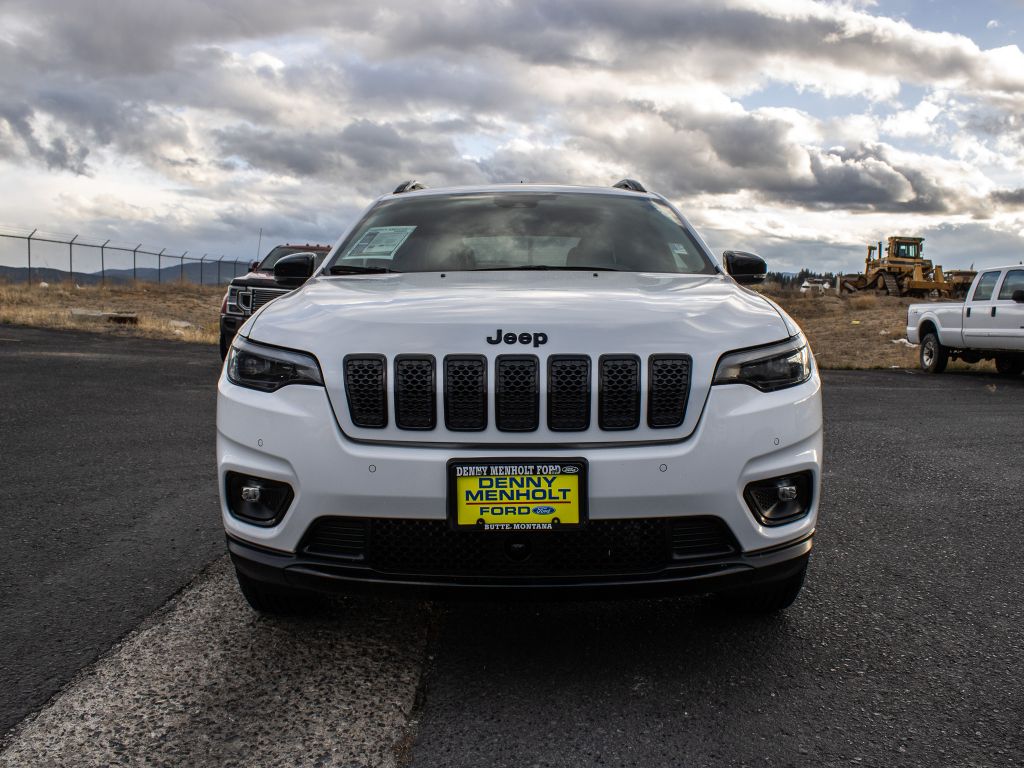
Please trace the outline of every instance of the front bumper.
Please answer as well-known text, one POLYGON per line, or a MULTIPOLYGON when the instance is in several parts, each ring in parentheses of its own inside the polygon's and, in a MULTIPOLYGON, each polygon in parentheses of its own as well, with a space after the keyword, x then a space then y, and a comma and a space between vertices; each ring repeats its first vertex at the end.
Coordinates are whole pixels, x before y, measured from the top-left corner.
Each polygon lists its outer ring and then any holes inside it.
POLYGON ((223 339, 230 342, 244 323, 249 319, 249 316, 237 315, 221 314, 220 319, 220 332, 223 339))
POLYGON ((279 552, 252 545, 228 536, 228 549, 236 569, 247 577, 264 583, 320 592, 361 593, 367 592, 399 595, 442 596, 492 596, 496 594, 534 598, 552 596, 575 598, 648 597, 715 592, 777 582, 795 575, 804 567, 812 549, 813 534, 796 541, 764 551, 697 560, 665 567, 655 572, 636 574, 616 574, 555 577, 506 578, 386 573, 363 566, 340 563, 326 559, 279 552))
POLYGON ((416 575, 381 574, 364 567, 326 563, 305 556, 300 546, 315 520, 326 517, 446 521, 447 462, 451 459, 494 458, 496 451, 476 448, 358 443, 347 438, 339 428, 324 388, 294 384, 270 394, 234 386, 222 375, 219 386, 217 447, 223 521, 237 567, 256 579, 311 588, 374 586, 404 589, 411 587, 510 589, 530 586, 638 590, 664 585, 670 590, 707 591, 749 582, 782 578, 798 569, 809 551, 819 506, 822 451, 820 380, 816 371, 806 383, 768 394, 740 384, 712 387, 695 430, 685 441, 614 446, 502 450, 503 459, 584 458, 588 463, 588 520, 597 521, 713 517, 723 522, 737 543, 734 556, 675 565, 651 573, 554 579, 543 573, 533 575, 528 584, 416 575), (742 498, 747 483, 806 470, 814 477, 810 512, 794 522, 776 526, 761 525, 742 498), (292 487, 295 497, 280 523, 266 528, 244 522, 230 514, 224 498, 225 474, 231 471, 284 482, 292 487))

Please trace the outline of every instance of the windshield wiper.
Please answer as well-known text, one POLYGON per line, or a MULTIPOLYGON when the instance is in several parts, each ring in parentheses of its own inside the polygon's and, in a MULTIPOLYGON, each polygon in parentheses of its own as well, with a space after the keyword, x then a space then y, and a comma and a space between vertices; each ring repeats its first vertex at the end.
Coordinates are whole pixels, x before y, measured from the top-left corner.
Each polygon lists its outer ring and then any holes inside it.
POLYGON ((478 268, 471 271, 624 271, 616 268, 597 266, 561 266, 541 265, 527 265, 478 268))
POLYGON ((334 275, 376 274, 391 273, 397 273, 401 271, 385 267, 369 267, 353 265, 336 265, 329 268, 329 274, 334 275))

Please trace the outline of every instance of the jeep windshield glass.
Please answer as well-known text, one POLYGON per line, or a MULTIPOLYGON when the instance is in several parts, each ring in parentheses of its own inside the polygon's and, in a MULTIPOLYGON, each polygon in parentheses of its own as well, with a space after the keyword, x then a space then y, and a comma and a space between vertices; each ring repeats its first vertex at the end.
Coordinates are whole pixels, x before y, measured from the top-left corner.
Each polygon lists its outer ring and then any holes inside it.
POLYGON ((399 197, 383 201, 372 209, 339 248, 328 271, 347 266, 382 268, 403 272, 502 270, 592 270, 696 274, 713 274, 716 269, 672 209, 660 201, 638 196, 586 193, 506 192, 399 197))

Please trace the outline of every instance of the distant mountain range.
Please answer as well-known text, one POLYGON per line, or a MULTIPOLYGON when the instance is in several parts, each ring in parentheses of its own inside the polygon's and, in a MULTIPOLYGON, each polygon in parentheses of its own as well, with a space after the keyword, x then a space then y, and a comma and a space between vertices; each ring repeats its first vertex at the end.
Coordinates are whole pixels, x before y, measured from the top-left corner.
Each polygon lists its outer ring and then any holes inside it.
MULTIPOLYGON (((169 283, 184 282, 199 284, 201 276, 203 284, 217 285, 217 262, 206 262, 201 271, 200 263, 186 263, 183 268, 178 265, 164 267, 160 270, 150 267, 136 269, 136 279, 140 281, 169 283)), ((129 283, 133 278, 133 271, 129 269, 107 269, 104 277, 98 272, 73 272, 73 282, 80 285, 90 285, 99 284, 104 281, 114 283, 129 283)), ((32 267, 32 283, 46 282, 53 284, 71 281, 71 277, 67 271, 44 267, 32 267)), ((0 280, 16 283, 22 283, 28 281, 29 273, 28 267, 12 267, 0 265, 0 280)), ((220 267, 220 283, 227 283, 235 274, 240 275, 246 272, 248 264, 240 261, 237 266, 238 271, 234 273, 235 266, 233 262, 223 262, 220 267)))

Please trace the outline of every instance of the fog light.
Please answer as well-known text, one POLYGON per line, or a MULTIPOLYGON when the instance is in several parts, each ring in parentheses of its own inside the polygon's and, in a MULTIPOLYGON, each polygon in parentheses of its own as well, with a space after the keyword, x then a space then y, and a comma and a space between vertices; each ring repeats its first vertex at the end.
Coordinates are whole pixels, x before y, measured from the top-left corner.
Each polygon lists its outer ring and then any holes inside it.
POLYGON ((261 490, 259 486, 243 486, 241 489, 241 497, 244 501, 251 502, 258 502, 260 499, 260 492, 261 490))
POLYGON ((744 498, 751 511, 762 525, 774 526, 792 522, 806 515, 810 509, 812 500, 812 472, 807 471, 753 482, 747 485, 744 491, 744 498))
POLYGON ((291 486, 283 482, 249 476, 229 471, 225 478, 226 499, 229 511, 234 516, 245 522, 266 527, 276 525, 282 518, 293 500, 294 496, 291 486))

